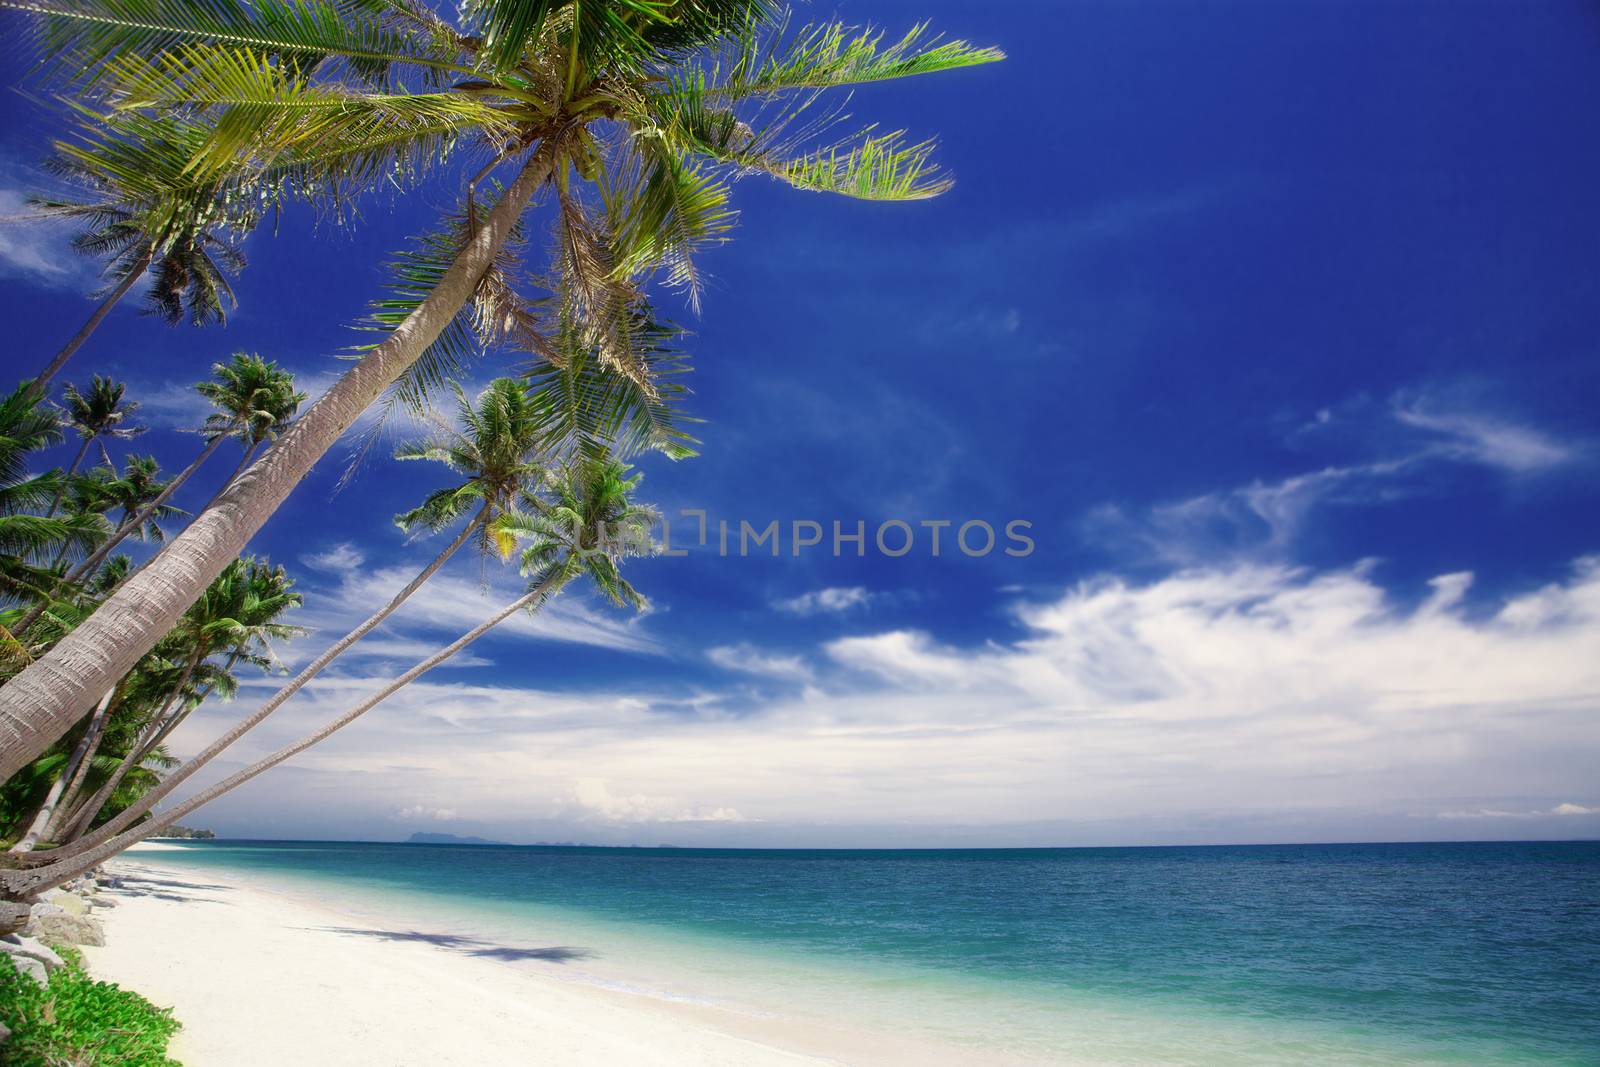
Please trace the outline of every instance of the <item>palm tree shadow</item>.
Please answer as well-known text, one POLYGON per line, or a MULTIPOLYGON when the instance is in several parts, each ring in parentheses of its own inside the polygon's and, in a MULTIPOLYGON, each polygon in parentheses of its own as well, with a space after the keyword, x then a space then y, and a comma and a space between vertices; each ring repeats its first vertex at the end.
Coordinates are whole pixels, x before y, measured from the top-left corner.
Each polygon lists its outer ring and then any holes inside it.
POLYGON ((124 875, 103 884, 104 889, 115 896, 144 897, 177 903, 184 903, 201 901, 215 903, 232 903, 214 896, 203 895, 206 891, 223 890, 229 888, 222 885, 129 875, 124 875))
POLYGON ((468 956, 511 962, 529 960, 562 963, 595 957, 596 953, 583 948, 567 946, 519 947, 493 944, 474 937, 453 934, 343 927, 322 927, 325 931, 372 938, 385 941, 423 943, 456 950, 468 956))

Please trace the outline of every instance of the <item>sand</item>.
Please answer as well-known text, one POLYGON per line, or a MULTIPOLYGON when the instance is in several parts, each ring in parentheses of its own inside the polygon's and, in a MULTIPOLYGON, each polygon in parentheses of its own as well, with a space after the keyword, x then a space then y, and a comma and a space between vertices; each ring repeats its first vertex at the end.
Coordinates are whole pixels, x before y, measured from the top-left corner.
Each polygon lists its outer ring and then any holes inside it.
POLYGON ((350 915, 205 872, 161 867, 161 846, 152 844, 108 865, 122 885, 109 891, 117 906, 98 913, 107 925, 107 946, 84 949, 92 974, 136 990, 157 1004, 173 1007, 184 1028, 173 1041, 172 1055, 188 1067, 241 1067, 494 1064, 587 1065, 677 1065, 755 1067, 837 1063, 837 1059, 792 1051, 780 1021, 771 1022, 771 1041, 761 1039, 762 1020, 730 1017, 722 1027, 714 1012, 528 972, 445 945, 415 941, 351 934, 350 915))

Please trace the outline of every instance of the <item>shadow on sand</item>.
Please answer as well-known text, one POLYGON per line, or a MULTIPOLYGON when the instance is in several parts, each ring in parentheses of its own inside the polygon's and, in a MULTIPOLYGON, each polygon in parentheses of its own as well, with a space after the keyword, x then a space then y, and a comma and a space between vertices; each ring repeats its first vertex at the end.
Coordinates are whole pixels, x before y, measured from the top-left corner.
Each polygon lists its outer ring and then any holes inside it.
POLYGON ((322 927, 326 931, 387 941, 424 943, 459 951, 469 956, 507 961, 535 960, 558 963, 594 957, 595 953, 582 948, 563 946, 524 948, 493 944, 474 937, 453 934, 343 927, 322 927))
POLYGON ((105 890, 113 894, 133 897, 147 897, 178 903, 201 900, 218 903, 229 903, 216 897, 197 895, 206 891, 227 890, 228 886, 205 883, 196 883, 135 874, 123 874, 115 878, 104 881, 102 885, 105 890))

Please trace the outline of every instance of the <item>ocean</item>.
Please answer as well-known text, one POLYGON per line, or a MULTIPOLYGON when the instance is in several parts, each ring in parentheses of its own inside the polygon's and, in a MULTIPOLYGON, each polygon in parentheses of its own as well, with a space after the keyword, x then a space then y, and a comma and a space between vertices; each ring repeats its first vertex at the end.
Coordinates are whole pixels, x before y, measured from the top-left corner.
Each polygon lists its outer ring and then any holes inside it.
POLYGON ((316 899, 373 922, 372 935, 414 937, 567 978, 814 1026, 897 1034, 1014 1062, 1140 1064, 1600 1064, 1600 843, 1476 843, 904 851, 793 851, 197 841, 150 858, 163 866, 232 873, 257 885, 316 899))

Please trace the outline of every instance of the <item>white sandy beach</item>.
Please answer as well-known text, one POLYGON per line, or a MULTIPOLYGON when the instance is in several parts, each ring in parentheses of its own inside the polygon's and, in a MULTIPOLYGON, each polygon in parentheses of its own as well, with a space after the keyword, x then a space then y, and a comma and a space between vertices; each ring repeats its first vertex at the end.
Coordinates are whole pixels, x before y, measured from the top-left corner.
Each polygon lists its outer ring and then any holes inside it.
POLYGON ((160 867, 158 849, 142 849, 108 868, 123 884, 109 891, 117 906, 100 914, 107 926, 107 946, 84 950, 93 975, 132 988, 158 1004, 174 1007, 183 1025, 171 1053, 187 1067, 280 1067, 284 1065, 429 1065, 537 1062, 546 1065, 707 1065, 796 1067, 837 1061, 793 1052, 718 1029, 700 1017, 702 1010, 533 974, 442 945, 345 933, 348 915, 192 870, 160 867))
POLYGON ((183 1024, 170 1053, 187 1067, 470 1065, 537 1063, 544 1067, 646 1065, 689 1067, 800 1067, 807 1064, 973 1063, 972 1057, 885 1034, 820 1031, 815 1026, 604 988, 530 971, 397 926, 389 928, 338 910, 338 903, 305 900, 196 870, 161 866, 163 844, 150 842, 107 866, 115 907, 97 913, 106 923, 107 946, 84 949, 90 971, 172 1009, 183 1024))

